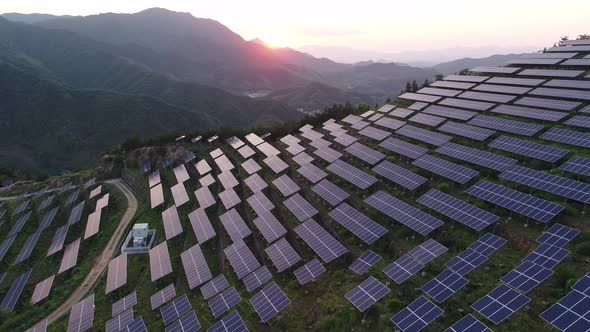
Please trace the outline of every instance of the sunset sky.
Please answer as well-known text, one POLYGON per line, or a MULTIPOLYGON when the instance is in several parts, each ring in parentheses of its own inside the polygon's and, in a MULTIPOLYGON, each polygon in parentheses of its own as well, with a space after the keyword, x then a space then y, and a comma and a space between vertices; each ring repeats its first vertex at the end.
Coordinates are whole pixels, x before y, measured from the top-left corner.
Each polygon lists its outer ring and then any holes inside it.
POLYGON ((204 1, 102 0, 98 1, 44 0, 1 0, 0 12, 40 13, 78 15, 87 15, 107 12, 132 13, 151 7, 164 7, 171 10, 189 12, 195 16, 218 20, 247 39, 258 37, 270 43, 282 46, 299 47, 309 45, 340 46, 377 52, 397 52, 460 47, 477 47, 494 46, 503 48, 520 47, 537 47, 550 45, 562 35, 574 36, 581 33, 589 33, 590 0, 539 1, 497 0, 491 1, 469 0, 402 1, 383 0, 347 1, 318 0, 280 1, 253 0, 249 1, 204 1))

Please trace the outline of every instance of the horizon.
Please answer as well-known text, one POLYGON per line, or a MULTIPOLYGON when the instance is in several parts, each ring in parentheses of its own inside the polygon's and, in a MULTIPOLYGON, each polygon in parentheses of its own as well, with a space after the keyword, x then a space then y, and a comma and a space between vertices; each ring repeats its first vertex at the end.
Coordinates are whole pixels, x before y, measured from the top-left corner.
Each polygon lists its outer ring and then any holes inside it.
MULTIPOLYGON (((282 6, 266 1, 231 4, 224 2, 206 5, 173 1, 162 4, 158 1, 129 1, 122 3, 109 0, 98 3, 86 3, 75 7, 66 1, 60 0, 49 3, 33 0, 24 0, 17 3, 0 4, 0 13, 65 15, 84 16, 108 13, 132 14, 156 7, 179 12, 187 12, 195 17, 216 20, 247 40, 258 38, 272 46, 303 50, 317 57, 328 57, 340 62, 352 62, 370 60, 377 61, 381 60, 404 62, 442 62, 465 57, 484 57, 495 54, 534 52, 552 44, 565 34, 572 38, 586 32, 584 10, 579 10, 556 17, 548 1, 536 2, 530 6, 526 0, 503 7, 504 0, 495 2, 493 8, 486 8, 484 15, 473 15, 474 10, 483 10, 476 5, 464 0, 455 0, 442 4, 435 1, 416 3, 393 4, 381 1, 373 1, 361 8, 339 4, 337 11, 330 3, 313 3, 306 1, 296 6, 282 6), (418 14, 398 16, 395 12, 414 13, 418 14), (306 9, 312 6, 316 9, 312 13, 306 9), (464 29, 475 25, 478 29, 464 29), (358 17, 371 17, 365 20, 358 17)), ((590 8, 590 3, 575 0, 564 3, 563 8, 590 8)))

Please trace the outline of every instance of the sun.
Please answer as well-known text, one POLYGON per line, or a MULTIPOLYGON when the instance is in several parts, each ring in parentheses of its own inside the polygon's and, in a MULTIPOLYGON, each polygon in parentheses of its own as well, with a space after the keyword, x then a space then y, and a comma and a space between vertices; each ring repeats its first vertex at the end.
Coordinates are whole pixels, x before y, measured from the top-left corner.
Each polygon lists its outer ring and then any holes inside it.
POLYGON ((277 34, 269 33, 271 34, 266 34, 259 38, 263 41, 264 41, 267 46, 271 48, 278 48, 287 47, 289 46, 291 41, 290 40, 288 36, 277 34))

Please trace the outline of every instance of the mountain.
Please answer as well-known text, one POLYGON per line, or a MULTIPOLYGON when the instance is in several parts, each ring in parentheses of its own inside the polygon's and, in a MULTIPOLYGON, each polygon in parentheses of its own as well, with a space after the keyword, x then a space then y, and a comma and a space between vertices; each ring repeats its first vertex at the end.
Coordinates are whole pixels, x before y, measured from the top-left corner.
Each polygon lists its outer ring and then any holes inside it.
MULTIPOLYGON (((353 70, 354 65, 338 63, 326 58, 317 58, 309 54, 289 48, 271 48, 259 40, 247 41, 217 21, 195 17, 188 13, 180 13, 158 8, 152 8, 133 14, 102 14, 83 17, 58 17, 36 22, 35 25, 49 29, 67 30, 110 46, 110 51, 143 65, 153 71, 167 75, 175 79, 219 88, 235 94, 273 98, 279 95, 271 92, 288 90, 302 97, 310 94, 304 92, 317 82, 337 89, 324 90, 310 103, 325 106, 335 99, 342 103, 349 100, 339 100, 355 93, 364 102, 382 101, 398 94, 408 80, 421 80, 425 77, 435 78, 431 70, 416 68, 412 71, 400 70, 389 89, 384 89, 384 83, 381 79, 354 81, 359 77, 366 77, 375 71, 367 65, 353 70), (363 91, 354 91, 355 86, 361 86, 363 91)), ((311 101, 289 98, 289 106, 298 107, 311 101)), ((392 64, 389 72, 402 68, 392 64)))
POLYGON ((506 55, 493 55, 488 57, 482 58, 464 58, 456 60, 443 63, 433 66, 433 69, 440 73, 444 75, 454 74, 466 69, 472 68, 478 66, 497 66, 504 65, 506 61, 514 59, 519 57, 523 54, 508 54, 506 55))
POLYGON ((58 16, 47 14, 38 14, 36 13, 32 14, 10 13, 6 13, 1 15, 6 19, 13 21, 31 24, 36 23, 43 21, 60 17, 65 17, 63 16, 58 16))

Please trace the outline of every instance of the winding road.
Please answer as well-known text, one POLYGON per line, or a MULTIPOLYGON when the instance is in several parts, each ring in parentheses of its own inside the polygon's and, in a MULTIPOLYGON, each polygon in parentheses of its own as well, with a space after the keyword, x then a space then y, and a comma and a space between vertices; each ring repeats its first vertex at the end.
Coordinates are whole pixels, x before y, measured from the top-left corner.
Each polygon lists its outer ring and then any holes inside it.
POLYGON ((122 238, 125 234, 124 232, 136 213, 138 205, 137 199, 130 188, 120 179, 106 180, 105 183, 109 183, 114 185, 123 192, 128 201, 128 207, 121 219, 118 226, 103 252, 96 260, 92 268, 80 286, 55 310, 46 318, 41 321, 46 321, 46 326, 51 324, 64 315, 68 313, 72 306, 84 298, 87 293, 92 290, 100 277, 107 267, 109 262, 119 247, 122 238))

